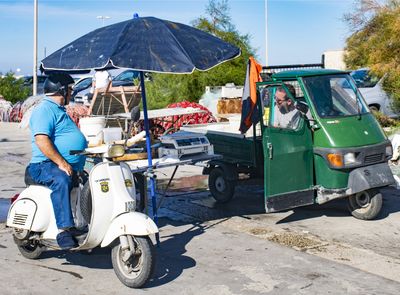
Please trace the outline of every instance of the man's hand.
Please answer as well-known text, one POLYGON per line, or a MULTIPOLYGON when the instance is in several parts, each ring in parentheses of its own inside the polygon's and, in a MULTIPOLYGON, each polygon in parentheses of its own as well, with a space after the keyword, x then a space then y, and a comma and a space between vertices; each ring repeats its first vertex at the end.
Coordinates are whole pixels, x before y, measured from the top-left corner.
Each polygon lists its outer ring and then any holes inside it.
POLYGON ((52 142, 48 136, 43 134, 37 134, 39 135, 35 135, 35 142, 36 144, 44 155, 58 166, 60 170, 64 171, 67 175, 72 176, 73 172, 73 170, 71 166, 59 153, 55 148, 52 142))
POLYGON ((72 176, 73 172, 73 170, 71 166, 71 165, 66 162, 63 163, 59 165, 58 166, 60 170, 64 171, 67 175, 72 176))

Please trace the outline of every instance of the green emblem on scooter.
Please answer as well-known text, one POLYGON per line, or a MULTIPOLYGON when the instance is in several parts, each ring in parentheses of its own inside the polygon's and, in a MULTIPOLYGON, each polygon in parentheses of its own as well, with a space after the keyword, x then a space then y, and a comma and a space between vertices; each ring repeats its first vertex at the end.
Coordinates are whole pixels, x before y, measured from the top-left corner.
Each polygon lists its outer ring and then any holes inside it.
POLYGON ((100 182, 101 187, 101 191, 105 193, 107 193, 109 191, 109 187, 108 182, 107 182, 103 181, 105 182, 100 182))

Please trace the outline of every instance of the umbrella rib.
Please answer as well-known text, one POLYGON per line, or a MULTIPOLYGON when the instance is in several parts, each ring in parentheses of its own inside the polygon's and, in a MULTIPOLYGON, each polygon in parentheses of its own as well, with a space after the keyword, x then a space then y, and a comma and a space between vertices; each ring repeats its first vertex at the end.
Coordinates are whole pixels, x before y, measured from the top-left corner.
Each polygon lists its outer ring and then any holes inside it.
POLYGON ((119 37, 123 35, 127 29, 129 23, 127 20, 123 28, 119 33, 118 40, 118 43, 117 41, 113 48, 112 53, 109 58, 109 62, 114 65, 112 59, 112 58, 114 55, 116 50, 119 46, 120 39, 119 37))

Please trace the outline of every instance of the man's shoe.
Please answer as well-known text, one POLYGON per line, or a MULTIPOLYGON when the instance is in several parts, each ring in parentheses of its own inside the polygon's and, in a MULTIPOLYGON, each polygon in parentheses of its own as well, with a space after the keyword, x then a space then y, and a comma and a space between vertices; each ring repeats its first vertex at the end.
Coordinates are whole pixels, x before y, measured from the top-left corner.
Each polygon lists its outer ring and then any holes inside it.
POLYGON ((80 228, 72 227, 67 230, 71 233, 71 235, 75 237, 78 236, 86 235, 88 232, 88 228, 87 226, 83 228, 80 228))
POLYGON ((78 243, 77 243, 72 235, 69 231, 63 231, 59 233, 56 238, 59 246, 62 250, 69 250, 73 248, 78 247, 78 243))
POLYGON ((78 228, 73 227, 67 230, 69 231, 69 232, 73 237, 79 244, 82 244, 86 238, 88 233, 88 227, 78 229, 78 228))

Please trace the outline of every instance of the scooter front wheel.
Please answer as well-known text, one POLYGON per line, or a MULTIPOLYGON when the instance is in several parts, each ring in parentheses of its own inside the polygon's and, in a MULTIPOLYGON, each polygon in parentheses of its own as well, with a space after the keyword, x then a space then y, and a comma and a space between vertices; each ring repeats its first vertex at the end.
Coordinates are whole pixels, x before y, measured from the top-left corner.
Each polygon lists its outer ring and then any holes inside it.
POLYGON ((371 220, 377 217, 381 210, 383 202, 383 198, 381 193, 376 189, 372 189, 363 191, 353 195, 349 196, 348 203, 349 210, 354 217, 358 219, 365 220, 371 220))
POLYGON ((31 259, 35 259, 39 258, 42 253, 46 248, 45 246, 41 245, 38 241, 32 240, 20 240, 15 237, 14 236, 14 240, 21 254, 26 258, 31 259))
POLYGON ((141 237, 127 236, 132 238, 135 249, 122 249, 121 244, 117 243, 112 249, 111 254, 112 264, 115 272, 120 281, 125 285, 131 288, 140 288, 145 284, 152 275, 155 265, 155 254, 154 247, 149 237, 141 237))

